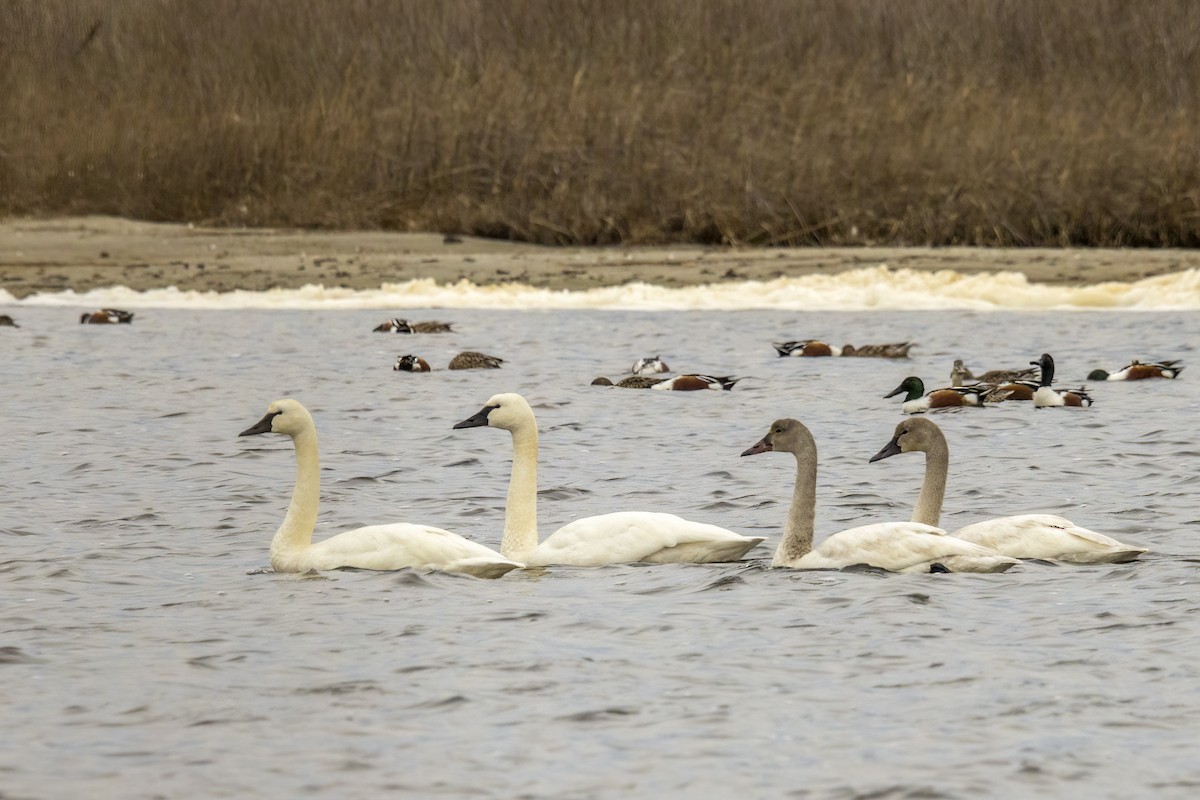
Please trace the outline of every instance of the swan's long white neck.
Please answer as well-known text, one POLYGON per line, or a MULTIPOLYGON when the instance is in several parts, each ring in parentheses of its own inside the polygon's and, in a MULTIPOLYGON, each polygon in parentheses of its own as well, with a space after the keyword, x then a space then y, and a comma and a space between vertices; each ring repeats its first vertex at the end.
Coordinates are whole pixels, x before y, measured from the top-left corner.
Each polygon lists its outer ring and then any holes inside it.
POLYGON ((320 491, 320 470, 316 429, 311 426, 293 436, 297 465, 296 480, 291 500, 284 520, 272 539, 270 550, 272 561, 281 553, 307 547, 311 544, 319 507, 320 491))
POLYGON ((809 435, 810 445, 804 451, 795 453, 797 465, 793 496, 783 534, 773 559, 772 566, 786 566, 796 561, 811 551, 813 543, 816 490, 817 459, 815 445, 809 435))
POLYGON ((535 420, 512 429, 513 447, 513 460, 505 514, 505 523, 500 550, 505 558, 521 561, 538 545, 537 516, 537 481, 538 433, 535 420))
POLYGON ((938 527, 943 504, 949 464, 948 446, 944 438, 938 437, 926 449, 926 460, 925 473, 921 488, 912 517, 912 521, 938 527))

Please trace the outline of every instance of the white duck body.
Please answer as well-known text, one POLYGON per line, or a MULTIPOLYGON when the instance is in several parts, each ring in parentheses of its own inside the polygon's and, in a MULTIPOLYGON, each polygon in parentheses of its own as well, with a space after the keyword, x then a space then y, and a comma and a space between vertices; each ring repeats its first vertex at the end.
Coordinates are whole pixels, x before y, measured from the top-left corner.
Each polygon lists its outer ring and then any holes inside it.
POLYGON ((655 512, 619 512, 584 518, 568 523, 539 543, 537 525, 537 482, 538 430, 533 411, 522 396, 510 393, 494 395, 480 412, 454 426, 460 428, 489 426, 509 430, 513 440, 513 462, 507 498, 501 554, 531 566, 551 565, 594 566, 639 562, 660 563, 702 563, 736 561, 762 541, 763 537, 747 537, 713 525, 695 522, 670 514, 655 512))
POLYGON ((430 526, 406 523, 367 526, 347 531, 315 544, 311 541, 319 509, 319 460, 315 424, 304 406, 295 400, 285 399, 273 402, 260 422, 243 432, 242 436, 270 433, 287 434, 294 440, 297 462, 297 477, 288 511, 270 546, 271 565, 276 572, 302 572, 343 568, 390 570, 409 568, 462 573, 484 578, 498 577, 522 565, 482 545, 451 532, 430 526))
POLYGON ((801 569, 839 569, 863 564, 895 572, 931 572, 938 566, 952 572, 998 572, 1006 570, 1019 562, 980 545, 951 537, 938 527, 914 522, 892 522, 871 524, 842 531, 829 536, 817 546, 813 546, 817 457, 815 441, 806 427, 795 419, 781 419, 773 423, 767 435, 755 445, 743 452, 743 456, 773 451, 793 453, 797 463, 793 497, 782 537, 774 556, 771 566, 801 569))
MULTIPOLYGON (((1079 526, 1060 516, 1048 514, 1027 514, 995 518, 966 526, 954 532, 951 536, 991 548, 1013 558, 1051 560, 1073 563, 1116 563, 1132 561, 1147 550, 1129 546, 1107 536, 1079 526)), ((948 445, 940 428, 929 419, 912 419, 898 424, 892 441, 870 460, 874 461, 904 452, 924 452, 926 456, 925 476, 912 517, 913 521, 936 525, 940 520, 949 465, 948 445)))

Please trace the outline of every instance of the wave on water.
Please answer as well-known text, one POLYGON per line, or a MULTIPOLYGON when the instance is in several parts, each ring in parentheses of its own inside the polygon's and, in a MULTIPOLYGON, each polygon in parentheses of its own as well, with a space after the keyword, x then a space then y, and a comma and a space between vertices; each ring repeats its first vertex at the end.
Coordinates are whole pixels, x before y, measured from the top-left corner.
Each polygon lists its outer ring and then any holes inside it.
POLYGON ((672 288, 640 283, 575 291, 543 289, 516 283, 477 285, 465 280, 452 284, 438 284, 430 278, 384 284, 378 289, 360 290, 309 285, 296 289, 275 289, 264 291, 183 291, 174 287, 142 291, 122 287, 38 294, 19 300, 0 289, 0 303, 33 306, 149 307, 195 309, 362 309, 433 308, 676 310, 747 310, 751 309, 838 310, 907 309, 1038 310, 1069 309, 1166 310, 1200 309, 1200 270, 1191 269, 1132 282, 1112 282, 1074 286, 1031 283, 1021 272, 1003 272, 969 275, 950 270, 930 271, 889 268, 885 265, 830 274, 672 288))

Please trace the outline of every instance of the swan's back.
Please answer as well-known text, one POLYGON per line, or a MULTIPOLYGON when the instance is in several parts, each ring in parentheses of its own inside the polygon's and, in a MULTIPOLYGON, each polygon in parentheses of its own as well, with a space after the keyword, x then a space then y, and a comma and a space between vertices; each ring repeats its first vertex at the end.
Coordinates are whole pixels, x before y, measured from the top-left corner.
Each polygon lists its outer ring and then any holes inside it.
POLYGON ((935 563, 953 572, 997 572, 1006 570, 1019 562, 1014 558, 1003 556, 986 547, 947 535, 943 529, 915 522, 890 522, 872 524, 845 530, 829 536, 815 548, 796 562, 795 567, 813 569, 838 569, 863 564, 895 572, 928 572, 935 563))
POLYGON ((526 560, 529 565, 557 564, 587 566, 640 562, 667 563, 732 561, 738 559, 754 546, 763 541, 762 537, 746 537, 714 525, 687 520, 672 514, 653 512, 617 512, 575 520, 560 528, 539 544, 526 560))
POLYGON ((1078 526, 1061 516, 1045 514, 1029 514, 997 518, 969 525, 955 532, 954 537, 992 548, 1013 558, 1056 560, 1077 563, 1116 563, 1134 560, 1147 551, 1142 548, 1131 547, 1103 534, 1078 526))
POLYGON ((523 565, 505 558, 489 548, 446 530, 419 524, 395 523, 362 527, 342 533, 295 552, 272 553, 272 565, 278 571, 326 570, 346 567, 373 570, 393 570, 408 568, 461 572, 479 577, 497 577, 523 565))

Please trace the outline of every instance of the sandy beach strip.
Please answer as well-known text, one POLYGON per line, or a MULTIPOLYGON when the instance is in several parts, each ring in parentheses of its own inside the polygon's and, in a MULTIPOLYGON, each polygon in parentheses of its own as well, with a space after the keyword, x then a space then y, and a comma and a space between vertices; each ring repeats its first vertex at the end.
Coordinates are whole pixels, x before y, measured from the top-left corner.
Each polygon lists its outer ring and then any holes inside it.
POLYGON ((557 248, 468 237, 445 237, 439 234, 362 231, 337 232, 265 229, 205 228, 182 224, 151 223, 108 217, 0 220, 0 286, 18 299, 36 293, 124 286, 138 290, 170 287, 204 291, 290 289, 312 284, 364 289, 426 277, 442 284, 466 280, 479 285, 515 282, 556 290, 578 290, 640 282, 670 287, 836 273, 855 268, 880 266, 926 270, 954 270, 964 274, 1017 271, 1036 283, 1083 285, 1112 281, 1128 282, 1200 266, 1200 251, 1155 249, 1054 249, 889 247, 765 249, 697 246, 557 248))

